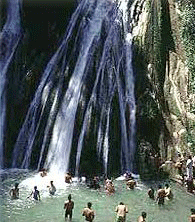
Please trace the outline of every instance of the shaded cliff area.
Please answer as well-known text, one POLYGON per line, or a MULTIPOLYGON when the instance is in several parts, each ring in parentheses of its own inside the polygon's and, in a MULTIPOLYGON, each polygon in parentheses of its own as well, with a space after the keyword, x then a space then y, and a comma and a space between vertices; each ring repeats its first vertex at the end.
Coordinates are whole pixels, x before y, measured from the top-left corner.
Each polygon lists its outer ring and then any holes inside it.
POLYGON ((134 64, 136 75, 137 118, 137 139, 139 156, 138 158, 141 163, 139 167, 141 174, 149 175, 152 173, 157 173, 160 165, 172 164, 176 161, 179 153, 185 158, 190 154, 194 155, 194 130, 193 128, 195 119, 194 112, 194 43, 195 39, 193 23, 194 25, 195 6, 193 1, 187 0, 178 1, 176 0, 149 0, 145 1, 137 1, 135 9, 137 17, 135 17, 135 24, 133 29, 134 37, 134 64))

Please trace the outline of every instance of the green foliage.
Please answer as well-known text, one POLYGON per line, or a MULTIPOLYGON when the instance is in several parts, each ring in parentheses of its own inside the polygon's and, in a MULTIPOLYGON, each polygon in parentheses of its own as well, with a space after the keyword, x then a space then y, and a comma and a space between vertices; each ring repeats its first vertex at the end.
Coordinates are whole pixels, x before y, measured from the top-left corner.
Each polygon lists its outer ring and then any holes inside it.
POLYGON ((195 47, 195 28, 194 24, 195 18, 195 7, 193 3, 189 1, 180 1, 180 8, 182 13, 181 16, 181 21, 182 25, 181 34, 183 43, 185 48, 186 58, 186 63, 189 70, 191 74, 190 79, 190 89, 194 94, 195 92, 195 47))
POLYGON ((149 95, 147 94, 145 95, 141 98, 139 99, 140 113, 140 114, 143 118, 144 116, 150 119, 154 119, 158 117, 159 113, 158 105, 157 105, 155 101, 152 97, 152 95, 149 95))
POLYGON ((184 138, 187 142, 188 146, 189 146, 192 153, 195 153, 195 122, 191 122, 190 124, 189 122, 189 126, 185 135, 185 138, 184 138))
POLYGON ((147 37, 150 42, 149 43, 151 46, 151 50, 152 62, 156 71, 156 80, 159 84, 159 90, 163 91, 164 82, 166 67, 166 61, 168 54, 169 50, 174 50, 174 42, 171 30, 170 16, 168 8, 168 1, 166 0, 160 1, 151 1, 153 2, 148 1, 148 7, 150 4, 150 20, 149 24, 148 37, 147 37))

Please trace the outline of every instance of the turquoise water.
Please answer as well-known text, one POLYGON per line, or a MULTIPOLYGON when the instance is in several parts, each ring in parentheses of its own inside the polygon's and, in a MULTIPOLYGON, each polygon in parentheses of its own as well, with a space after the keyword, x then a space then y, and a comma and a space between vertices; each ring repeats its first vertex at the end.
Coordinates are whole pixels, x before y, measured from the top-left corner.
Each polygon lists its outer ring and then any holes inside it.
MULTIPOLYGON (((56 194, 53 196, 49 196, 46 186, 50 178, 46 182, 46 178, 42 178, 38 175, 31 174, 27 172, 13 173, 6 173, 7 180, 5 178, 1 184, 0 209, 0 222, 59 222, 64 221, 64 208, 63 210, 64 202, 67 200, 68 194, 72 194, 72 198, 76 204, 73 213, 73 222, 80 222, 85 221, 82 215, 82 210, 90 200, 93 204, 92 208, 96 211, 96 216, 94 221, 99 222, 112 222, 116 221, 115 207, 122 201, 128 206, 129 213, 127 215, 127 222, 136 222, 138 217, 142 211, 147 211, 147 221, 164 222, 183 222, 187 221, 190 214, 190 209, 195 206, 195 197, 187 193, 181 186, 171 182, 171 187, 174 194, 174 199, 171 201, 166 200, 164 206, 160 207, 152 200, 147 197, 147 190, 152 183, 156 189, 160 182, 163 186, 166 181, 147 183, 142 181, 138 181, 138 184, 135 190, 127 190, 126 187, 125 182, 120 180, 118 181, 114 180, 116 191, 114 195, 109 196, 106 194, 102 184, 100 191, 90 189, 83 185, 76 182, 70 185, 53 180, 57 190, 56 194), (17 200, 11 200, 8 194, 8 192, 16 180, 20 182, 19 186, 20 190, 20 198, 17 200), (37 185, 41 195, 41 201, 37 202, 26 198, 30 193, 35 184, 37 185), (35 178, 40 180, 35 183, 35 178)), ((60 175, 54 175, 59 178, 60 175)))

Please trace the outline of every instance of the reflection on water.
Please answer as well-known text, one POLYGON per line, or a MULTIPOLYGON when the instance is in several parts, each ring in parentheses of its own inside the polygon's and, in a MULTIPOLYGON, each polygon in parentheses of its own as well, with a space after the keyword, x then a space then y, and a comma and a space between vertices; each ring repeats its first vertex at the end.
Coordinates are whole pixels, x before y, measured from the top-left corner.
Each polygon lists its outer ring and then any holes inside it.
MULTIPOLYGON (((93 204, 93 208, 96 212, 95 222, 115 222, 116 216, 114 211, 116 206, 122 201, 128 206, 129 212, 127 215, 127 222, 135 222, 142 211, 147 211, 147 221, 150 222, 154 221, 157 222, 183 222, 188 221, 188 217, 190 214, 190 209, 195 206, 195 197, 189 194, 177 184, 171 182, 171 186, 174 194, 174 199, 171 201, 166 201, 164 206, 160 207, 152 200, 149 199, 147 195, 147 190, 151 184, 153 185, 156 190, 159 183, 148 183, 138 180, 138 185, 135 190, 126 190, 125 182, 121 180, 114 180, 116 191, 115 195, 107 196, 103 188, 103 184, 101 184, 101 189, 100 191, 88 189, 85 185, 74 183, 70 185, 69 184, 65 184, 63 175, 49 175, 43 178, 36 174, 25 171, 5 171, 1 172, 1 183, 0 190, 1 194, 0 199, 1 206, 0 207, 0 221, 3 222, 13 221, 24 222, 57 222, 64 221, 64 208, 63 210, 64 201, 67 200, 68 194, 72 193, 72 198, 76 204, 73 213, 73 222, 85 221, 81 213, 83 209, 89 201, 93 204), (20 199, 16 200, 11 200, 8 194, 9 190, 17 180, 21 183, 19 184, 20 192, 20 199), (41 195, 41 201, 37 202, 26 198, 36 184, 41 195), (57 190, 55 196, 50 196, 46 187, 51 179, 53 180, 57 190)), ((165 181, 161 182, 164 187, 165 181)))

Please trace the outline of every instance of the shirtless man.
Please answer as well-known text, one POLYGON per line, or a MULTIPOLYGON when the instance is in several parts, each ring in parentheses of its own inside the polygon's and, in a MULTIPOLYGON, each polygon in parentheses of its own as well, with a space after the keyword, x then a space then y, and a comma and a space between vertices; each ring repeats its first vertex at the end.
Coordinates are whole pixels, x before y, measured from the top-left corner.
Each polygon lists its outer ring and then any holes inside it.
POLYGON ((121 203, 116 207, 115 212, 117 212, 117 222, 125 222, 126 218, 126 213, 128 213, 128 210, 126 204, 125 206, 123 202, 119 202, 121 203))
POLYGON ((69 194, 68 199, 68 201, 65 201, 64 205, 65 213, 65 219, 66 221, 68 217, 68 215, 71 222, 72 220, 72 211, 74 207, 74 203, 71 199, 71 194, 69 194))
POLYGON ((49 193, 52 195, 54 195, 56 191, 56 187, 54 186, 53 181, 50 181, 50 186, 46 186, 49 188, 49 193))
POLYGON ((157 191, 157 195, 156 200, 159 205, 164 205, 164 199, 166 195, 165 191, 160 184, 157 191))
POLYGON ((107 179, 106 182, 105 187, 105 191, 106 189, 107 194, 113 194, 115 191, 115 189, 114 185, 111 180, 107 179))
POLYGON ((195 222, 195 209, 193 207, 191 210, 191 216, 189 218, 189 222, 195 222))
POLYGON ((19 188, 18 187, 19 183, 16 182, 15 185, 15 187, 10 190, 9 193, 11 197, 11 199, 18 199, 19 197, 19 188))
POLYGON ((37 186, 34 186, 34 189, 31 193, 27 198, 30 198, 32 195, 33 199, 41 201, 40 200, 40 194, 38 189, 37 191, 37 186))
POLYGON ((147 216, 146 212, 142 212, 142 215, 138 217, 138 222, 146 222, 146 216, 147 216))
POLYGON ((136 181, 133 179, 131 179, 127 181, 126 184, 127 189, 134 189, 135 185, 136 185, 136 181))
POLYGON ((68 183, 72 183, 72 177, 70 173, 69 172, 65 174, 65 182, 68 183))
POLYGON ((91 202, 88 202, 86 209, 85 207, 82 213, 82 216, 85 216, 85 220, 91 222, 94 220, 95 214, 94 210, 91 208, 92 204, 91 202))
POLYGON ((100 189, 99 180, 99 178, 95 176, 91 182, 90 186, 88 187, 95 189, 100 189))
POLYGON ((47 170, 44 168, 40 170, 40 176, 43 177, 47 176, 47 170))

